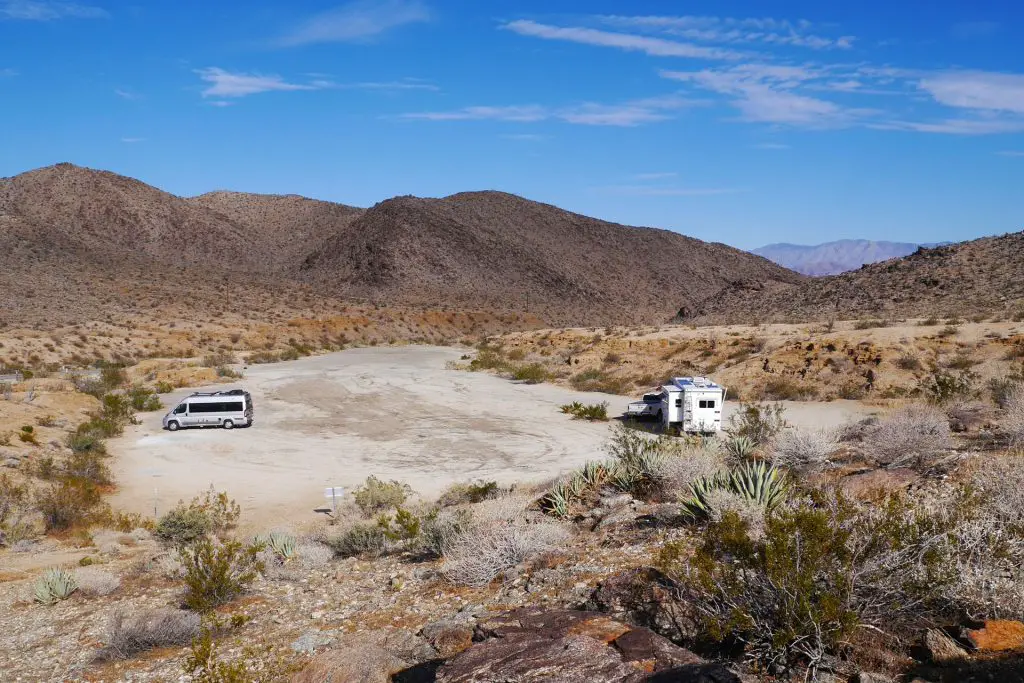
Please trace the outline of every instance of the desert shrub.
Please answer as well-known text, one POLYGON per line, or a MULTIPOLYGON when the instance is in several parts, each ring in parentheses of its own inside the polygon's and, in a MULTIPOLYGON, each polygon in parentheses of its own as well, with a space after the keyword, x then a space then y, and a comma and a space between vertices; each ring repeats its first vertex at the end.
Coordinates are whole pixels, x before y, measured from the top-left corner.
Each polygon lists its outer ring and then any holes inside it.
POLYGON ((784 407, 780 404, 746 403, 730 418, 728 430, 731 436, 749 438, 757 447, 768 443, 783 429, 787 426, 784 416, 784 407))
POLYGON ((102 660, 127 659, 153 648, 180 646, 188 644, 199 635, 201 620, 199 615, 191 611, 164 609, 149 609, 130 615, 124 610, 118 610, 112 616, 107 627, 106 644, 97 657, 102 660))
POLYGON ((241 513, 240 506, 224 492, 218 492, 212 486, 187 504, 182 501, 158 520, 154 529, 156 536, 167 542, 180 545, 191 542, 209 533, 221 534, 234 528, 241 513))
POLYGON ((35 493, 35 508, 42 514, 46 531, 59 531, 78 526, 88 521, 101 505, 101 497, 99 489, 93 484, 79 480, 64 480, 39 489, 35 493))
POLYGON ((233 600, 242 594, 264 568, 257 557, 262 548, 259 544, 244 545, 232 539, 218 544, 205 535, 179 551, 185 572, 184 580, 185 584, 184 604, 193 611, 204 613, 233 600))
POLYGON ((175 387, 169 382, 161 380, 155 383, 154 388, 155 393, 160 394, 164 394, 172 392, 175 387))
POLYGON ((616 365, 621 363, 622 359, 621 355, 617 353, 613 352, 609 352, 603 357, 602 362, 607 365, 616 365))
POLYGON ((371 516, 377 513, 399 507, 408 499, 412 492, 410 487, 406 484, 393 480, 389 482, 385 482, 372 475, 365 480, 363 485, 353 491, 353 499, 355 503, 365 515, 371 516))
POLYGON ((508 359, 514 361, 521 361, 525 359, 526 355, 526 350, 521 348, 517 348, 509 351, 507 355, 508 359))
POLYGON ((26 425, 21 427, 18 436, 22 442, 34 445, 38 445, 38 439, 36 434, 32 425, 26 425))
POLYGON ((839 441, 835 432, 827 429, 786 429, 774 439, 768 452, 769 458, 775 465, 801 471, 817 469, 829 464, 829 458, 839 447, 839 441))
POLYGON ((131 388, 126 394, 131 405, 134 411, 143 412, 150 412, 159 410, 164 406, 154 391, 144 387, 137 386, 131 388))
POLYGON ((93 567, 83 567, 74 571, 74 579, 80 591, 84 594, 92 596, 104 596, 113 593, 120 585, 120 578, 110 572, 93 567))
POLYGON ((866 431, 863 441, 866 455, 874 459, 880 464, 889 468, 910 467, 927 469, 937 463, 939 459, 952 445, 948 420, 940 410, 926 405, 913 404, 898 410, 884 417, 866 431))
POLYGON ((78 588, 74 575, 69 571, 62 568, 51 568, 46 570, 34 585, 34 600, 38 603, 44 605, 53 605, 71 596, 78 588))
POLYGON ((479 586, 487 585, 500 575, 530 558, 560 548, 569 536, 568 530, 560 524, 545 520, 531 521, 525 513, 525 502, 511 497, 481 504, 468 527, 453 537, 444 549, 442 572, 446 579, 458 585, 479 586))
POLYGON ((959 333, 959 329, 957 325, 948 324, 940 330, 936 335, 940 338, 946 338, 954 336, 959 333))
POLYGON ((234 370, 226 366, 218 366, 216 369, 217 376, 221 378, 234 379, 240 379, 244 377, 243 373, 234 370))
POLYGON ((993 403, 1000 408, 1006 408, 1015 393, 1019 390, 1022 385, 1020 381, 1014 378, 1002 377, 997 378, 993 378, 988 382, 988 387, 993 403))
POLYGON ((217 641, 218 637, 230 628, 236 628, 245 622, 244 618, 233 616, 230 624, 225 624, 222 620, 208 616, 200 628, 199 633, 192 641, 191 648, 181 668, 192 683, 275 683, 289 679, 295 670, 284 657, 274 652, 273 645, 251 643, 244 645, 229 658, 225 658, 217 641))
POLYGON ((656 480, 665 499, 675 498, 689 489, 690 485, 701 479, 715 476, 725 468, 725 455, 722 448, 717 441, 708 440, 695 444, 691 444, 672 452, 661 460, 656 480))
POLYGON ((598 369, 589 369, 572 376, 569 381, 571 386, 578 391, 595 392, 614 394, 623 394, 628 384, 626 378, 613 377, 598 369))
POLYGON ((596 404, 583 404, 579 402, 573 402, 560 406, 560 411, 564 414, 569 414, 575 419, 584 419, 590 421, 608 421, 608 402, 603 402, 596 404))
POLYGON ((333 550, 335 554, 343 558, 364 555, 375 556, 383 553, 387 549, 388 540, 384 530, 379 524, 373 523, 360 522, 352 525, 334 536, 327 539, 327 545, 333 550))
POLYGON ((476 481, 478 482, 457 483, 450 486, 442 493, 437 502, 439 507, 449 507, 462 504, 475 504, 498 496, 500 492, 497 482, 493 481, 476 481))
POLYGON ((536 363, 526 364, 512 369, 511 378, 517 381, 521 381, 527 384, 535 384, 543 382, 549 379, 550 375, 543 365, 536 363))
POLYGON ((509 369, 510 365, 507 359, 501 354, 499 350, 491 349, 482 349, 473 360, 470 361, 469 367, 470 371, 490 370, 505 371, 509 369))
POLYGON ((84 451, 74 451, 66 460, 63 466, 63 476, 73 480, 81 481, 100 486, 106 486, 111 484, 112 480, 109 468, 103 460, 104 455, 94 449, 84 451))
POLYGON ((377 524, 383 531, 386 538, 390 541, 404 544, 414 540, 419 536, 422 524, 421 519, 416 515, 404 508, 398 506, 393 514, 383 513, 377 517, 377 524))
POLYGON ((907 352, 899 356, 894 363, 900 369, 908 371, 917 371, 923 368, 920 358, 915 354, 907 352))
POLYGON ((1019 385, 1009 392, 1004 401, 1003 412, 1000 421, 1000 425, 1009 438, 1012 447, 1021 447, 1024 443, 1024 386, 1019 385))
POLYGON ((201 366, 209 368, 215 368, 219 366, 224 366, 237 363, 237 359, 233 353, 224 351, 220 351, 204 356, 201 362, 201 366))
POLYGON ((455 541, 470 529, 473 522, 471 512, 466 509, 456 509, 454 510, 435 510, 423 517, 418 543, 418 550, 429 557, 442 557, 455 541))
POLYGON ((301 542, 296 546, 295 553, 298 564, 306 568, 317 568, 325 566, 329 563, 334 556, 334 551, 329 547, 321 543, 310 541, 301 542))
POLYGON ((40 530, 37 521, 37 513, 32 509, 30 492, 27 487, 16 482, 6 474, 0 474, 0 546, 10 547, 21 541, 37 536, 40 530))
POLYGON ((79 427, 79 429, 67 436, 65 442, 66 446, 74 452, 94 452, 102 455, 106 455, 106 448, 102 438, 97 435, 79 427))
POLYGON ((736 460, 741 462, 752 457, 756 451, 758 447, 757 443, 751 438, 746 436, 732 436, 726 442, 726 451, 736 460))
POLYGON ((278 355, 278 361, 291 361, 299 359, 302 356, 310 355, 311 351, 306 347, 293 345, 282 350, 278 355))
POLYGON ((776 377, 768 380, 766 383, 762 393, 763 398, 770 400, 790 400, 797 401, 812 398, 816 395, 817 391, 813 386, 785 377, 776 377))
POLYGON ((854 330, 864 330, 889 327, 890 323, 886 320, 879 319, 875 320, 859 320, 854 325, 854 330))

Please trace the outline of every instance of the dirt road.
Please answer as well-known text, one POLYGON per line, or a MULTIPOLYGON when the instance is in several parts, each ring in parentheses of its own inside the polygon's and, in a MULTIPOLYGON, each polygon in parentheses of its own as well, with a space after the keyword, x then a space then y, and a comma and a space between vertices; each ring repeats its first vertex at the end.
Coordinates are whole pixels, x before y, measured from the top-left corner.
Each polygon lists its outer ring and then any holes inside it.
MULTIPOLYGON (((313 520, 313 508, 324 506, 324 486, 356 487, 369 475, 405 481, 420 494, 429 497, 454 482, 482 479, 508 483, 546 479, 602 455, 610 424, 575 421, 559 413, 558 405, 574 400, 590 403, 608 400, 613 416, 622 412, 629 398, 576 392, 551 385, 521 385, 492 375, 445 369, 446 362, 460 358, 461 350, 448 348, 411 346, 394 348, 362 348, 271 365, 251 366, 239 385, 252 392, 256 425, 247 429, 189 429, 172 433, 161 430, 160 419, 165 411, 143 415, 143 423, 110 442, 114 474, 120 490, 111 501, 123 510, 161 514, 180 499, 189 499, 208 486, 227 491, 243 506, 243 517, 256 525, 313 520)), ((804 403, 790 413, 790 421, 799 424, 837 424, 866 409, 839 401, 814 408, 804 403)), ((192 390, 184 390, 163 397, 168 410, 192 390)))

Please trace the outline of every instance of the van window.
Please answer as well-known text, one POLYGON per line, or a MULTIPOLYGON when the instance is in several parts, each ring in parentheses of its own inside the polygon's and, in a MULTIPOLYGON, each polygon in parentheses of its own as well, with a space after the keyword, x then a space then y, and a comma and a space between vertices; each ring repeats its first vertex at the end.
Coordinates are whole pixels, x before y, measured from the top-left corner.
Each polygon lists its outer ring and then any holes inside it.
POLYGON ((174 411, 174 414, 182 414, 186 411, 187 405, 183 403, 175 407, 174 411))
POLYGON ((229 402, 198 402, 190 404, 190 409, 192 413, 212 413, 235 412, 243 412, 243 403, 240 401, 231 401, 229 402))

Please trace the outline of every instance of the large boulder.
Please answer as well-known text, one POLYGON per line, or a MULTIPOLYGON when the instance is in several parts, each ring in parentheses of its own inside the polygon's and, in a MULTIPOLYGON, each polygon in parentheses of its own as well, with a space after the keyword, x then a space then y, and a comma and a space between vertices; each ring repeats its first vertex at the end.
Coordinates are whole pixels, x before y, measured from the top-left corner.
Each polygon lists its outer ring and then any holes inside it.
POLYGON ((697 633, 696 609, 679 585, 657 569, 646 567, 630 570, 611 576, 598 586, 584 605, 584 609, 608 613, 612 617, 633 625, 647 628, 676 642, 685 642, 695 640, 697 633))
POLYGON ((291 679, 292 683, 391 683, 392 676, 424 662, 437 658, 437 651, 425 640, 405 630, 387 630, 340 636, 334 647, 314 657, 306 667, 291 679))
POLYGON ((725 668, 704 662, 701 658, 648 629, 631 625, 602 613, 582 610, 525 608, 484 618, 477 625, 473 645, 443 664, 437 671, 437 683, 481 683, 550 681, 589 683, 619 682, 636 683, 649 680, 718 683, 738 683, 739 679, 725 668), (670 672, 679 672, 675 677, 666 677, 670 672))
POLYGON ((1018 621, 1002 620, 991 620, 985 622, 982 629, 966 629, 963 634, 974 648, 981 651, 995 652, 1024 649, 1024 624, 1018 621))

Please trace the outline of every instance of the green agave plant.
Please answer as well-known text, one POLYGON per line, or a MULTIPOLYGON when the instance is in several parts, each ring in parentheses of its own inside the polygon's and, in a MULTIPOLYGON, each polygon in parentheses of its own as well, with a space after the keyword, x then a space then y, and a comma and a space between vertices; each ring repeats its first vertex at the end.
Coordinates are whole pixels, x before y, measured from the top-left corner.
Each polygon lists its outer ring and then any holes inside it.
POLYGON ((44 605, 52 605, 67 598, 79 588, 73 573, 61 568, 50 568, 45 571, 35 585, 35 601, 44 605))
POLYGON ((256 536, 255 542, 265 546, 284 562, 288 562, 296 556, 297 539, 293 536, 284 532, 277 531, 273 531, 268 534, 256 536))
POLYGON ((744 460, 751 457, 756 448, 756 444, 754 440, 748 437, 742 436, 738 436, 732 438, 727 445, 727 449, 731 455, 739 459, 744 460))
POLYGON ((763 462, 753 463, 748 462, 729 472, 699 479, 690 485, 691 499, 683 503, 683 512, 690 517, 705 518, 710 514, 709 500, 711 493, 716 490, 726 490, 759 504, 770 510, 785 500, 789 485, 784 473, 774 467, 763 462))
POLYGON ((566 484, 560 483, 554 486, 540 501, 541 509, 552 515, 564 518, 569 516, 569 496, 566 484))

